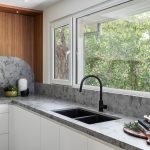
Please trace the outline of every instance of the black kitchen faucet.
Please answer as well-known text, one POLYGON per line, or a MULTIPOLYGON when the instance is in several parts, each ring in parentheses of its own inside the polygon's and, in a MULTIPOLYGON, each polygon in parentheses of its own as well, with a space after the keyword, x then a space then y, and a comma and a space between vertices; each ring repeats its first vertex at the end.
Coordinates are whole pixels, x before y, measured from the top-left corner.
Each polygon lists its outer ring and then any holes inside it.
POLYGON ((79 92, 82 92, 82 89, 84 80, 85 80, 90 77, 96 78, 98 80, 100 87, 100 94, 99 107, 99 111, 102 112, 103 112, 103 109, 107 109, 107 105, 104 105, 103 103, 102 96, 103 92, 102 89, 103 91, 102 83, 99 77, 98 77, 94 75, 88 75, 86 76, 81 80, 79 92))

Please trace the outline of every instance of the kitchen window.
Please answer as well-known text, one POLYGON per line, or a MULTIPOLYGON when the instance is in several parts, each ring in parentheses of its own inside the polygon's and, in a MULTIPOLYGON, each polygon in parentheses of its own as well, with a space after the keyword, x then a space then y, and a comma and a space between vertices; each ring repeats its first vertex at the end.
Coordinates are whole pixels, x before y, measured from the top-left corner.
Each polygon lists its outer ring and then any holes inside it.
POLYGON ((72 64, 71 60, 72 48, 72 38, 71 31, 72 33, 71 26, 71 19, 64 19, 60 21, 57 21, 51 24, 51 39, 52 57, 51 61, 52 67, 51 81, 52 83, 61 84, 71 84, 71 76, 72 64))
MULTIPOLYGON (((119 89, 133 90, 138 91, 150 91, 150 5, 148 1, 144 1, 141 3, 135 3, 131 5, 127 4, 123 4, 115 7, 83 16, 76 19, 77 46, 76 51, 76 67, 75 72, 76 76, 75 83, 79 84, 82 78, 86 75, 93 74, 98 76, 102 79, 104 87, 119 89)), ((98 84, 95 80, 91 79, 86 81, 86 85, 90 85, 97 86, 98 84)))
MULTIPOLYGON (((94 8, 81 12, 70 17, 64 18, 60 20, 56 21, 50 23, 51 36, 50 37, 51 42, 50 46, 51 52, 51 59, 50 57, 51 65, 50 73, 51 77, 51 83, 69 85, 75 86, 80 84, 82 78, 86 75, 93 74, 99 76, 102 80, 103 85, 107 91, 117 92, 121 93, 125 92, 135 92, 139 91, 148 92, 150 91, 150 25, 150 2, 147 0, 139 1, 141 0, 134 0, 136 1, 125 2, 108 7, 103 7, 94 11, 94 8)), ((90 77, 85 83, 87 88, 92 85, 94 87, 98 86, 97 82, 90 77)))

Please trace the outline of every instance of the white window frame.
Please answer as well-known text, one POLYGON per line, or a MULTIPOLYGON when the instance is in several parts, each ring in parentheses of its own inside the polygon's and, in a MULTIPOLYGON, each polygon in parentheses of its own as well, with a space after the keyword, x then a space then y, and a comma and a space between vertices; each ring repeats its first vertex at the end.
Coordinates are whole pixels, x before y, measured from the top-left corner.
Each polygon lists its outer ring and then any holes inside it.
MULTIPOLYGON (((79 88, 79 84, 76 83, 76 79, 79 74, 82 74, 83 71, 82 69, 80 73, 77 72, 76 68, 79 67, 79 65, 78 67, 76 63, 77 55, 76 57, 77 53, 76 52, 78 48, 77 41, 77 19, 81 18, 82 17, 90 15, 97 12, 101 12, 103 14, 105 12, 109 12, 110 10, 108 9, 116 9, 117 6, 122 7, 122 5, 133 5, 137 2, 133 2, 132 0, 107 0, 103 2, 100 6, 96 6, 92 8, 88 9, 78 13, 73 16, 73 82, 72 80, 73 84, 73 87, 77 88, 78 86, 79 88)), ((99 89, 98 87, 94 86, 85 85, 85 89, 93 89, 91 90, 99 89)), ((83 63, 85 63, 81 60, 80 59, 81 63, 80 61, 80 68, 83 68, 83 63)), ((83 75, 82 75, 79 77, 81 81, 82 77, 83 79, 83 75)), ((141 1, 139 0, 134 0, 137 1, 141 1)), ((112 89, 113 88, 109 88, 107 89, 112 89)), ((106 90, 107 88, 107 87, 105 88, 106 90)), ((120 89, 123 90, 125 89, 120 89)), ((83 57, 82 55, 81 57, 83 57)), ((113 89, 115 89, 114 87, 113 89)), ((118 90, 117 88, 116 90, 118 90)))
MULTIPOLYGON (((51 34, 49 34, 50 36, 48 37, 50 42, 49 46, 50 52, 50 69, 49 73, 50 77, 50 84, 57 84, 68 85, 72 85, 73 88, 79 88, 79 84, 76 84, 76 51, 77 45, 76 41, 77 37, 76 23, 77 18, 83 17, 83 16, 98 12, 99 11, 105 11, 112 7, 119 5, 125 3, 125 5, 133 5, 137 3, 137 2, 141 2, 141 0, 107 0, 100 5, 94 6, 92 7, 75 14, 67 18, 62 18, 61 20, 57 21, 50 22, 49 28, 51 33, 51 28, 55 26, 53 25, 57 25, 64 26, 62 25, 66 23, 64 22, 70 22, 71 44, 71 56, 70 60, 71 64, 70 73, 70 79, 69 81, 61 80, 57 80, 52 78, 52 74, 54 73, 53 62, 53 58, 54 60, 52 53, 53 55, 54 50, 52 46, 51 34)), ((150 92, 137 91, 121 89, 112 88, 104 87, 103 90, 105 92, 117 94, 132 96, 144 97, 145 98, 150 98, 150 92)), ((86 85, 82 88, 90 90, 99 91, 99 87, 95 86, 92 86, 86 85)), ((143 4, 143 1, 142 2, 143 4)))
MULTIPOLYGON (((76 68, 77 67, 76 62, 76 51, 78 46, 77 45, 77 19, 84 16, 89 15, 93 13, 99 12, 103 13, 109 11, 109 7, 111 9, 116 9, 116 7, 121 7, 125 5, 127 6, 131 6, 134 5, 139 2, 140 4, 141 2, 141 0, 117 0, 119 1, 115 0, 114 1, 106 2, 105 4, 105 2, 100 6, 96 6, 92 8, 88 9, 78 13, 73 16, 73 88, 79 88, 80 85, 76 83, 77 73, 78 75, 76 68)), ((103 88, 103 92, 107 92, 110 93, 126 95, 131 96, 135 96, 147 98, 150 98, 150 92, 138 91, 122 89, 113 88, 105 87, 103 88)), ((97 86, 84 85, 83 89, 98 91, 99 91, 99 87, 97 86)), ((145 0, 141 3, 143 3, 147 0, 145 0)), ((145 10, 147 6, 144 8, 143 9, 145 10)))
POLYGON ((70 85, 72 85, 72 18, 68 17, 70 18, 65 18, 58 21, 57 21, 50 23, 50 40, 51 38, 50 42, 51 40, 50 45, 51 45, 50 48, 51 51, 50 52, 51 64, 50 62, 51 66, 50 81, 50 83, 55 84, 70 85), (69 25, 70 35, 69 34, 70 38, 70 57, 69 72, 69 80, 61 79, 55 79, 54 76, 54 60, 55 62, 54 57, 54 50, 55 52, 54 45, 54 31, 55 29, 66 25, 69 25))

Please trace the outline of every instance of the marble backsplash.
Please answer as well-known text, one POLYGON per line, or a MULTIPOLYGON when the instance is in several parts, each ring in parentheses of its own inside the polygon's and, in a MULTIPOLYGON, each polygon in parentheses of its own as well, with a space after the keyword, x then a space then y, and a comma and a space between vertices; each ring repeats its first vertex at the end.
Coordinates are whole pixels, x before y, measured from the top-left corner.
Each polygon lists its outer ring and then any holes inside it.
MULTIPOLYGON (((75 102, 89 106, 93 107, 98 110, 99 94, 99 92, 97 91, 87 90, 83 90, 82 94, 81 92, 80 94, 79 89, 75 88, 70 87, 72 86, 58 85, 53 85, 37 83, 35 85, 35 93, 37 93, 41 95, 49 96, 50 97, 62 99, 71 101, 75 102)), ((145 98, 133 96, 129 96, 125 95, 108 93, 104 92, 103 94, 103 98, 104 104, 108 105, 108 109, 107 110, 115 113, 119 113, 130 116, 137 117, 141 117, 146 114, 150 114, 150 100, 149 98, 145 98)))
POLYGON ((16 85, 18 80, 18 79, 22 78, 26 78, 28 81, 28 86, 31 94, 32 93, 34 92, 34 75, 31 68, 26 62, 19 58, 15 57, 10 57, 0 56, 0 95, 3 95, 3 89, 9 85, 16 85))

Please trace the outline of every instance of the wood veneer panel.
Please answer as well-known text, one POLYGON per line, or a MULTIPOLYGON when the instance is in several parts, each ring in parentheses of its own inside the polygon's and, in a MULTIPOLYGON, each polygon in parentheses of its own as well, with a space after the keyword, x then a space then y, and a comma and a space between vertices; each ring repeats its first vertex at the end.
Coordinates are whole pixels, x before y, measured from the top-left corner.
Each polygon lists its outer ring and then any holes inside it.
POLYGON ((18 57, 26 61, 32 68, 34 72, 36 81, 41 82, 43 81, 43 14, 40 13, 40 14, 32 16, 16 14, 3 12, 0 12, 0 56, 11 56, 18 57))
POLYGON ((38 15, 34 17, 34 67, 35 77, 36 81, 41 82, 43 81, 43 15, 41 14, 42 15, 38 15))
POLYGON ((28 63, 30 64, 33 69, 33 61, 34 43, 34 17, 30 16, 20 15, 8 13, 0 12, 0 56, 11 56, 18 57, 23 59, 28 63))

